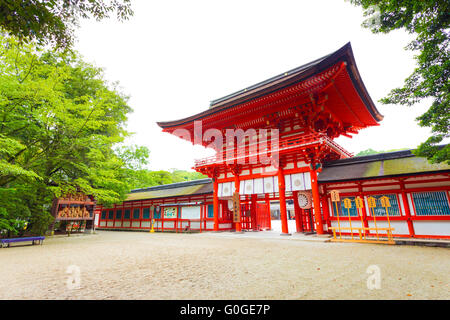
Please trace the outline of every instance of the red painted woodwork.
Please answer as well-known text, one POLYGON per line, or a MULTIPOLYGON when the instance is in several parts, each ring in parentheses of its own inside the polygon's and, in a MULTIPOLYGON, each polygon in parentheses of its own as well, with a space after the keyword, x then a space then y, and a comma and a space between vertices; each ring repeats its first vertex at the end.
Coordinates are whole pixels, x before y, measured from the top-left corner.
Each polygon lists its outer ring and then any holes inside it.
POLYGON ((317 171, 313 169, 310 173, 313 198, 314 208, 315 228, 317 232, 317 234, 324 234, 323 225, 321 214, 320 203, 320 199, 318 183, 317 171))
POLYGON ((281 222, 282 234, 289 234, 288 228, 287 213, 286 204, 285 187, 285 183, 284 176, 283 172, 281 168, 279 168, 278 173, 279 194, 280 208, 280 214, 281 222))
POLYGON ((256 223, 255 221, 256 230, 270 230, 271 228, 271 224, 270 207, 271 206, 266 203, 256 203, 256 223))

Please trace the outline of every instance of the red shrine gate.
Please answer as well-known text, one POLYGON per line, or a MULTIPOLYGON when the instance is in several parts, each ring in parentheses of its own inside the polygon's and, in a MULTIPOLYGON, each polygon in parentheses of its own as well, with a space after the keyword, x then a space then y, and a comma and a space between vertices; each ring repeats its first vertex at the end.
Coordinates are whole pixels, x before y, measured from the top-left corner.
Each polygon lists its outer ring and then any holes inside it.
POLYGON ((337 51, 322 58, 222 98, 212 101, 208 110, 184 119, 157 123, 163 130, 196 144, 214 148, 217 155, 195 162, 194 169, 213 178, 214 230, 220 230, 219 201, 231 198, 235 192, 241 196, 240 221, 234 224, 235 230, 258 230, 268 225, 264 213, 271 201, 280 201, 280 215, 283 234, 289 234, 287 216, 286 201, 292 199, 294 203, 297 231, 314 231, 320 234, 324 233, 324 225, 329 216, 326 194, 319 194, 318 177, 323 161, 347 158, 352 155, 332 140, 342 135, 349 137, 364 128, 377 125, 383 118, 374 105, 359 75, 349 43, 337 51))

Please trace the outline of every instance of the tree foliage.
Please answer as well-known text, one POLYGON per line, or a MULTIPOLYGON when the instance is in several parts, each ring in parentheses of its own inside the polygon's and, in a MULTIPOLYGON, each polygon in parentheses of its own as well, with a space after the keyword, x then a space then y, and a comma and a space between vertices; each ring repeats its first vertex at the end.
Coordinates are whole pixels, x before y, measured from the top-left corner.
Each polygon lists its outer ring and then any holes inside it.
POLYGON ((417 118, 420 126, 432 128, 432 135, 414 151, 416 155, 427 157, 432 163, 441 162, 450 163, 450 146, 438 146, 445 139, 449 138, 450 118, 449 96, 450 88, 449 78, 450 70, 449 36, 450 32, 449 26, 450 20, 450 2, 446 0, 350 0, 354 4, 360 6, 364 9, 364 14, 367 18, 362 25, 376 33, 386 33, 398 29, 404 29, 411 34, 415 34, 415 39, 405 49, 417 52, 415 58, 417 62, 417 67, 410 76, 406 79, 403 87, 394 89, 381 102, 387 104, 398 104, 410 106, 424 99, 428 99, 432 102, 430 108, 422 115, 417 118))
POLYGON ((132 16, 133 12, 131 8, 130 0, 19 0, 0 0, 0 26, 18 39, 27 42, 34 39, 39 45, 49 44, 56 47, 69 48, 72 46, 74 38, 74 29, 78 26, 80 19, 92 18, 99 20, 110 17, 111 14, 115 13, 118 20, 125 20, 132 16))
POLYGON ((0 233, 17 234, 23 231, 25 222, 29 222, 27 230, 39 234, 45 232, 52 220, 50 213, 52 200, 64 194, 78 190, 94 196, 99 204, 106 206, 122 202, 131 189, 201 178, 201 174, 179 170, 168 171, 149 171, 143 167, 148 163, 149 152, 146 147, 123 145, 124 140, 129 134, 125 128, 128 114, 132 111, 128 103, 128 97, 120 92, 117 84, 107 83, 103 78, 102 70, 86 63, 75 52, 43 50, 31 45, 24 45, 12 37, 0 37, 0 233))
POLYGON ((144 169, 140 170, 137 170, 129 173, 130 183, 133 189, 143 188, 153 186, 194 180, 207 178, 206 176, 200 173, 196 172, 191 172, 183 170, 178 170, 174 169, 170 171, 158 170, 160 171, 152 171, 144 169))
POLYGON ((392 152, 398 151, 409 150, 408 148, 404 148, 387 150, 376 150, 369 148, 370 149, 363 150, 356 154, 356 156, 364 156, 378 154, 392 152))
POLYGON ((147 163, 148 151, 145 147, 118 147, 129 134, 124 128, 130 108, 127 103, 128 98, 117 89, 117 84, 109 84, 103 79, 102 70, 82 61, 76 53, 45 51, 31 45, 22 45, 13 37, 2 37, 0 41, 0 206, 2 210, 0 217, 10 228, 3 225, 0 229, 5 230, 13 229, 14 221, 31 220, 37 225, 48 216, 52 199, 77 188, 86 193, 94 195, 99 202, 106 205, 122 201, 130 188, 129 170, 139 170, 147 163), (35 217, 42 217, 41 221, 35 217))

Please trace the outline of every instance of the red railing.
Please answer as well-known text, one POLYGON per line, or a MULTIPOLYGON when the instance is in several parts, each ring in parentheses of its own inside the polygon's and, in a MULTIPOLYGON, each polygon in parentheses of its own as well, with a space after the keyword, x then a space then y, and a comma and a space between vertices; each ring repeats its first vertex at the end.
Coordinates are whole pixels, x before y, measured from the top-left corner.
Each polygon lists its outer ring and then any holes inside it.
POLYGON ((235 148, 229 148, 214 156, 201 159, 195 160, 195 167, 199 167, 214 164, 231 163, 240 160, 251 159, 262 155, 267 156, 270 154, 279 153, 284 153, 290 150, 308 146, 325 144, 337 153, 342 155, 345 157, 352 157, 352 154, 333 141, 328 136, 324 135, 309 134, 285 139, 280 139, 277 144, 277 140, 271 141, 271 146, 266 142, 251 143, 245 146, 239 147, 242 149, 239 155, 235 155, 235 148), (256 152, 252 153, 249 152, 254 149, 258 150, 256 152))

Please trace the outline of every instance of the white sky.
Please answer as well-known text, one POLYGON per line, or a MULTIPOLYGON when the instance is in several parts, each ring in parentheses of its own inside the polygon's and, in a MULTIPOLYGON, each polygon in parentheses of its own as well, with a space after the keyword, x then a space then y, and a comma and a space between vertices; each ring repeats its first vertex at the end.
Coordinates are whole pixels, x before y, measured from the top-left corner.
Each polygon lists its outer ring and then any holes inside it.
POLYGON ((113 19, 100 22, 84 21, 77 32, 78 42, 75 48, 83 55, 85 60, 105 69, 105 76, 108 81, 119 81, 122 91, 131 97, 128 104, 135 110, 129 117, 128 129, 135 133, 126 143, 147 146, 150 150, 150 169, 155 170, 176 168, 189 170, 196 159, 211 155, 211 151, 162 132, 155 122, 174 120, 195 114, 208 108, 210 101, 246 87, 331 53, 351 41, 357 65, 367 89, 378 109, 385 117, 380 126, 363 130, 351 139, 342 137, 335 140, 349 151, 355 153, 370 148, 377 150, 404 148, 414 148, 430 134, 430 128, 420 128, 414 119, 427 110, 428 105, 424 103, 411 107, 381 105, 378 100, 386 95, 391 89, 402 85, 404 80, 414 69, 413 53, 403 49, 412 37, 403 31, 375 35, 360 26, 363 20, 362 9, 342 0, 271 0, 222 1, 214 0, 172 0, 160 1, 134 0, 133 7, 135 14, 128 22, 120 23, 113 19))

